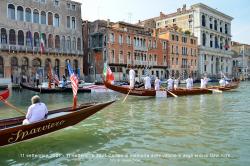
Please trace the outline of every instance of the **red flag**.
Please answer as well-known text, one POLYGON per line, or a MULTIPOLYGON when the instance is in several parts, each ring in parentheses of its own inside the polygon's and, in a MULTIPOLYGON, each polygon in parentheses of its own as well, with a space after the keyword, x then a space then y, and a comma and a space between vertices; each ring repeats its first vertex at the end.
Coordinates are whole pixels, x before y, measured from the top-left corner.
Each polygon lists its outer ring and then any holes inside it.
POLYGON ((114 75, 111 70, 109 66, 107 69, 107 71, 106 80, 111 82, 114 81, 114 75))

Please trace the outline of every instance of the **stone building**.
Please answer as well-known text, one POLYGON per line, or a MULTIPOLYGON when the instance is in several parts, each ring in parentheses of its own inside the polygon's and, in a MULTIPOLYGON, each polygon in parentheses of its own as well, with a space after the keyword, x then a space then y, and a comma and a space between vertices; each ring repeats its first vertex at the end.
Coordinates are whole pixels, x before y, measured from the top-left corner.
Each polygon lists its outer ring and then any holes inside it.
POLYGON ((132 65, 135 70, 138 79, 140 79, 147 74, 148 74, 162 78, 167 78, 167 64, 168 66, 167 55, 168 45, 167 40, 157 38, 153 36, 151 31, 145 30, 145 28, 140 26, 123 22, 112 23, 109 21, 103 21, 99 20, 94 22, 89 25, 90 29, 89 30, 90 34, 89 36, 90 48, 91 48, 88 55, 91 66, 89 68, 89 74, 96 75, 93 77, 97 80, 101 80, 101 76, 104 62, 108 62, 108 63, 115 75, 116 80, 126 80, 128 72, 128 65, 132 65))
POLYGON ((36 72, 39 72, 42 80, 47 74, 49 64, 50 62, 54 71, 61 79, 63 74, 68 75, 66 64, 66 62, 70 62, 75 71, 82 76, 83 51, 82 48, 82 32, 81 9, 81 4, 70 0, 1 0, 0 3, 0 53, 0 82, 12 78, 12 81, 17 83, 20 81, 20 77, 25 76, 28 80, 32 80, 36 72), (41 50, 41 44, 44 43, 44 50, 41 50))
POLYGON ((169 45, 169 49, 168 53, 169 61, 168 69, 171 76, 173 76, 177 78, 180 77, 181 79, 185 79, 189 76, 191 76, 196 79, 198 75, 198 52, 197 37, 194 36, 189 33, 185 33, 180 30, 176 25, 175 27, 173 27, 161 28, 157 29, 157 36, 162 39, 168 40, 169 45))
POLYGON ((177 26, 182 29, 183 32, 188 31, 198 38, 199 52, 199 74, 203 75, 204 74, 215 77, 220 76, 221 72, 228 75, 232 75, 232 61, 231 40, 231 22, 233 18, 217 10, 205 5, 201 3, 191 5, 191 9, 187 9, 185 4, 182 9, 180 8, 174 13, 162 15, 163 16, 156 19, 156 28, 164 27, 169 26, 177 26))
POLYGON ((233 53, 233 76, 236 77, 240 78, 244 80, 245 79, 249 79, 250 77, 250 45, 236 42, 232 42, 231 44, 233 53))

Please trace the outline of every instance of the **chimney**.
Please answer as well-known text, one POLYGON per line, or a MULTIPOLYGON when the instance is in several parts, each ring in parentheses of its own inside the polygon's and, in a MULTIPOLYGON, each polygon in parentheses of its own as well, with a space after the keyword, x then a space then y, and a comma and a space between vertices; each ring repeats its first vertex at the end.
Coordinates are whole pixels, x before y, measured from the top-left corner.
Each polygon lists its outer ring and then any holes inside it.
POLYGON ((177 13, 180 13, 181 12, 181 8, 178 8, 177 11, 177 13))
POLYGON ((107 27, 111 26, 110 25, 110 19, 107 19, 107 27))
POLYGON ((162 12, 160 12, 160 18, 164 17, 166 15, 162 12))
POLYGON ((186 11, 186 4, 184 4, 182 8, 182 11, 186 11))

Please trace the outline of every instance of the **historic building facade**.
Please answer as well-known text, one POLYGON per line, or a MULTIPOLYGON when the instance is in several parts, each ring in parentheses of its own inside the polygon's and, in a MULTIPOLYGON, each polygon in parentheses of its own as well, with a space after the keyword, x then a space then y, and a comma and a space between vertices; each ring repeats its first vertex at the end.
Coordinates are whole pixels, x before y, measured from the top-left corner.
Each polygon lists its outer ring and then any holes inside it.
POLYGON ((217 10, 207 6, 201 3, 197 3, 199 4, 192 5, 191 8, 187 10, 185 4, 181 10, 181 8, 177 9, 177 12, 170 14, 162 15, 162 17, 158 18, 156 22, 156 28, 164 27, 169 26, 177 26, 183 30, 181 31, 188 31, 198 38, 199 52, 199 72, 201 75, 206 74, 209 76, 220 76, 221 72, 228 75, 232 75, 232 62, 231 39, 231 22, 233 18, 217 10))
POLYGON ((81 4, 70 0, 32 0, 28 1, 24 0, 2 0, 0 3, 0 9, 1 13, 0 18, 0 81, 12 78, 12 81, 17 83, 20 81, 20 77, 25 76, 31 81, 37 71, 40 73, 41 77, 45 77, 47 74, 49 64, 50 62, 54 71, 61 79, 63 74, 68 75, 66 64, 66 62, 70 62, 75 71, 82 76, 82 70, 83 57, 82 36, 81 4), (44 44, 44 50, 41 50, 41 44, 44 44))
POLYGON ((169 52, 168 50, 169 63, 168 68, 170 75, 176 78, 181 77, 179 78, 184 79, 191 75, 195 80, 197 78, 198 74, 198 52, 197 37, 194 36, 189 33, 185 33, 180 30, 176 25, 175 27, 173 27, 161 28, 157 29, 157 36, 162 39, 168 40, 169 44, 169 52))
POLYGON ((231 42, 233 54, 233 76, 235 77, 239 77, 244 80, 245 79, 249 79, 250 77, 250 45, 246 44, 244 44, 236 42, 231 42))
POLYGON ((167 78, 168 54, 167 52, 168 48, 168 41, 166 40, 157 38, 152 35, 152 32, 145 30, 144 27, 139 26, 123 22, 112 23, 98 20, 97 22, 91 23, 89 33, 90 31, 90 50, 88 54, 89 60, 93 62, 89 69, 89 74, 94 74, 96 80, 100 80, 104 62, 108 62, 109 65, 114 73, 117 80, 126 80, 128 72, 128 66, 131 65, 135 70, 138 79, 140 79, 147 74, 153 75, 163 79, 163 78, 167 78), (94 72, 90 71, 94 68, 94 72))

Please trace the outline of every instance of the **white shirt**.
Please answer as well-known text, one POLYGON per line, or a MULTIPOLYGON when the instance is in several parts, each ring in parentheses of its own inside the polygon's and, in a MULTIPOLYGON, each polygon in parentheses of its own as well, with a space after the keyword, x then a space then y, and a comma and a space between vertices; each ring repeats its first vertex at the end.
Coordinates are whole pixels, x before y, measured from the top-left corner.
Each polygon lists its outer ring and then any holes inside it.
POLYGON ((151 80, 149 76, 146 76, 144 79, 145 85, 145 89, 151 89, 151 80))
POLYGON ((37 72, 36 74, 36 78, 38 81, 39 77, 39 74, 37 72))
POLYGON ((168 89, 172 89, 173 88, 173 84, 174 82, 172 78, 171 78, 167 80, 168 84, 168 89))
POLYGON ((204 79, 199 80, 201 81, 200 89, 201 88, 206 88, 204 83, 204 79))
POLYGON ((43 103, 35 103, 37 104, 32 104, 28 109, 28 111, 26 115, 26 119, 31 123, 38 121, 39 121, 45 118, 45 116, 48 112, 48 110, 45 104, 43 103))
POLYGON ((187 80, 186 78, 186 88, 189 89, 190 89, 192 85, 191 80, 189 77, 187 80))
POLYGON ((155 90, 159 90, 160 88, 160 79, 157 78, 155 81, 155 90))
POLYGON ((134 80, 135 78, 135 71, 132 69, 130 69, 129 74, 129 78, 130 80, 134 80))
POLYGON ((220 86, 225 86, 226 85, 226 81, 223 79, 222 78, 219 82, 220 86))

